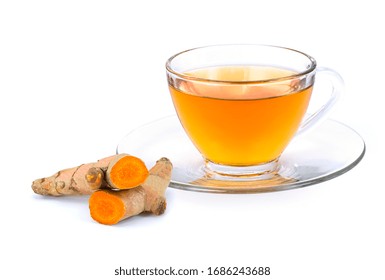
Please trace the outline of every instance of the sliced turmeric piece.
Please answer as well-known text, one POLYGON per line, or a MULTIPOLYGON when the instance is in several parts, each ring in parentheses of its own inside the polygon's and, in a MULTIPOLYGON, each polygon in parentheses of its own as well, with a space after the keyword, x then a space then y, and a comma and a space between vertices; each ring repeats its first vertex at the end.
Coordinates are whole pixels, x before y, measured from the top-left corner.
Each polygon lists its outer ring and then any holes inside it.
POLYGON ((101 190, 96 192, 90 197, 89 202, 90 213, 92 218, 102 224, 111 225, 115 224, 122 220, 131 216, 137 215, 143 212, 144 199, 143 188, 137 188, 133 189, 120 191, 107 190, 101 190))
POLYGON ((55 196, 72 195, 86 195, 91 194, 97 190, 102 188, 125 189, 135 187, 143 183, 148 176, 148 170, 142 160, 133 156, 125 154, 119 154, 104 158, 96 162, 84 164, 79 166, 62 170, 49 177, 38 179, 32 182, 32 188, 36 194, 55 196))
POLYGON ((146 166, 142 160, 136 157, 125 154, 119 154, 111 161, 108 167, 106 174, 106 178, 108 183, 111 188, 118 189, 128 189, 139 186, 141 184, 145 181, 149 174, 149 172, 146 166))
POLYGON ((172 164, 167 158, 162 158, 149 170, 149 175, 146 179, 143 184, 137 187, 125 190, 99 190, 91 195, 89 201, 89 206, 91 217, 96 221, 102 224, 111 225, 128 218, 139 214, 143 212, 150 212, 156 215, 160 215, 163 214, 166 208, 166 203, 165 192, 171 180, 172 164))

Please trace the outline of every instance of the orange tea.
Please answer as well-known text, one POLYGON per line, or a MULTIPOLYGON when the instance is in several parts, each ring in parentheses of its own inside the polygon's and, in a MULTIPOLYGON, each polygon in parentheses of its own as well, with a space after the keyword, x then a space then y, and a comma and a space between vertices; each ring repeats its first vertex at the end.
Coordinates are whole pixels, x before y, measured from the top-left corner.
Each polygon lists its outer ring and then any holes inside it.
POLYGON ((205 158, 215 163, 234 166, 244 166, 262 164, 277 159, 289 143, 296 132, 307 109, 312 90, 312 86, 302 89, 299 80, 294 78, 284 79, 278 79, 294 75, 297 73, 285 69, 262 66, 220 66, 199 69, 182 74, 195 77, 199 80, 182 80, 174 86, 170 85, 170 92, 179 118, 184 128, 192 141, 205 158), (271 79, 277 79, 277 83, 265 83, 271 79))

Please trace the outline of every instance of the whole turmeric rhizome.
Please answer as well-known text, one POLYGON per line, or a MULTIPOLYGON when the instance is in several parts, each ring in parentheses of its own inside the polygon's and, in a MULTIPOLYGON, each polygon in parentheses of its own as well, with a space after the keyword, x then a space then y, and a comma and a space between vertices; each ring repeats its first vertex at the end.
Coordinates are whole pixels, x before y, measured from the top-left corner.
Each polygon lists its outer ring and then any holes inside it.
POLYGON ((148 212, 158 215, 163 214, 166 208, 166 203, 165 192, 170 183, 172 170, 173 166, 169 159, 164 157, 158 160, 154 166, 149 170, 140 158, 126 154, 120 154, 101 159, 96 162, 85 164, 72 168, 62 170, 49 177, 38 179, 32 182, 32 187, 33 191, 38 194, 52 196, 79 195, 91 195, 89 199, 89 206, 91 217, 96 221, 102 224, 110 225, 115 224, 125 219, 139 214, 143 212, 148 212))

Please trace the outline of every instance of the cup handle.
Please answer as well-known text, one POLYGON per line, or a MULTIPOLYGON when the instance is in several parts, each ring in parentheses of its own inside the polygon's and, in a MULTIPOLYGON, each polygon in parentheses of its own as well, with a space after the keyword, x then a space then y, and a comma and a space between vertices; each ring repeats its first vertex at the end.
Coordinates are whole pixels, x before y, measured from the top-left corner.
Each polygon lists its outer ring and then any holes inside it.
MULTIPOLYGON (((316 79, 325 79, 330 83, 331 87, 331 91, 329 99, 317 110, 313 113, 305 117, 300 126, 297 132, 297 136, 302 134, 308 131, 313 128, 325 119, 325 118, 335 104, 342 95, 344 86, 344 82, 341 76, 335 71, 329 68, 323 67, 318 67, 316 71, 316 79)), ((320 83, 320 81, 316 81, 316 83, 320 83)))

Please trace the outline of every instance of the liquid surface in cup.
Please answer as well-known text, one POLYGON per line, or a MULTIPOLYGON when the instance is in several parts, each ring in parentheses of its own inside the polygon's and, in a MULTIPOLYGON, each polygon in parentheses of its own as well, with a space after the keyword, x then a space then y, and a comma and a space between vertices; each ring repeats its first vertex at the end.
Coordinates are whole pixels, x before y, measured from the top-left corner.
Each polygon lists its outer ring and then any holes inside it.
POLYGON ((213 81, 180 81, 176 88, 170 85, 171 95, 179 118, 184 128, 192 141, 205 158, 215 163, 236 166, 245 166, 266 163, 278 158, 295 134, 306 111, 312 91, 312 86, 298 91, 299 80, 295 78, 282 81, 278 83, 239 83, 241 82, 266 80, 294 75, 295 72, 279 68, 260 66, 223 66, 200 69, 183 73, 187 75, 211 80, 213 81), (215 82, 215 80, 231 82, 227 83, 215 82))

